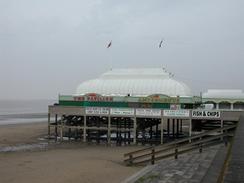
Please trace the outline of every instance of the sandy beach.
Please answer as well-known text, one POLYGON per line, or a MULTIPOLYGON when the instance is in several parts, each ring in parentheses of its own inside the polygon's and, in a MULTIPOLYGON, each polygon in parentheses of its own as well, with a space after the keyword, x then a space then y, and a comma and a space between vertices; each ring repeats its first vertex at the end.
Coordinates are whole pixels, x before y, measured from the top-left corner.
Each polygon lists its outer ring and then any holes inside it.
POLYGON ((47 133, 47 123, 45 122, 41 122, 37 123, 20 124, 0 125, 0 147, 3 146, 15 145, 29 143, 34 143, 38 142, 38 138, 40 137, 44 137, 47 133))
MULTIPOLYGON (((26 183, 30 182, 41 183, 64 183, 68 182, 95 183, 112 182, 116 183, 122 181, 139 170, 141 168, 135 167, 126 167, 123 163, 123 154, 133 150, 138 149, 138 147, 121 147, 91 144, 89 145, 79 142, 73 143, 52 144, 46 149, 37 149, 14 152, 0 152, 0 182, 17 183, 26 183)), ((39 143, 38 138, 46 136, 47 130, 47 123, 35 123, 31 124, 5 125, 0 126, 0 147, 15 146, 13 145, 26 144, 39 143)))

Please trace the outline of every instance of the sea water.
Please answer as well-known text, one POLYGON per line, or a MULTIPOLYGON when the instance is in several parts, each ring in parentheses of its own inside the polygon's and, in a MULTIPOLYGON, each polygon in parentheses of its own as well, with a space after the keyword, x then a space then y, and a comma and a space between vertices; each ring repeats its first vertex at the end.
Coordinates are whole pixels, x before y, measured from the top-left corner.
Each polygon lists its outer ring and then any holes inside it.
POLYGON ((0 100, 0 125, 12 124, 27 123, 39 122, 43 121, 47 122, 48 105, 53 105, 56 101, 54 100, 0 100))

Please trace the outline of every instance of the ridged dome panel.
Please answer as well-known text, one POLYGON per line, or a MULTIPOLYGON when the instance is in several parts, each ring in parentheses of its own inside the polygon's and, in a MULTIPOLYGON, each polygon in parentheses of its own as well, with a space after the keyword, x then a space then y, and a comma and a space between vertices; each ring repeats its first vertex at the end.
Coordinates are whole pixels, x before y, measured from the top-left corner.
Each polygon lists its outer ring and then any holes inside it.
POLYGON ((162 94, 170 96, 192 96, 190 89, 183 83, 175 80, 163 69, 116 69, 105 73, 97 79, 91 80, 84 82, 78 86, 76 94, 79 95, 83 95, 89 93, 97 93, 103 95, 109 95, 126 96, 129 94, 132 96, 146 96, 154 94, 162 94))

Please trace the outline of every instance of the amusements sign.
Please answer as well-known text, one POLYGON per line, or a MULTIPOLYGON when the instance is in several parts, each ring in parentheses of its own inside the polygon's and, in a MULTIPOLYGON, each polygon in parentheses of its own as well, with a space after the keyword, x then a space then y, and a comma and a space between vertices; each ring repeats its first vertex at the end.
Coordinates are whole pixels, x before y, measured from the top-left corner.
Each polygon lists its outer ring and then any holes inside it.
POLYGON ((144 97, 139 98, 139 102, 150 103, 172 103, 176 104, 174 103, 179 103, 179 97, 167 97, 163 96, 163 97, 159 95, 152 95, 154 96, 144 97))
POLYGON ((161 110, 159 109, 136 109, 136 115, 139 116, 148 116, 157 117, 161 116, 161 110))
POLYGON ((132 108, 111 108, 110 110, 110 114, 113 115, 121 116, 134 115, 134 109, 132 108))
POLYGON ((163 110, 163 116, 168 117, 189 117, 190 115, 190 114, 189 110, 163 110))
POLYGON ((95 115, 93 114, 100 115, 108 115, 109 113, 109 109, 108 108, 98 107, 87 107, 85 110, 86 114, 89 115, 95 115))
POLYGON ((216 119, 220 118, 220 111, 216 111, 200 110, 193 110, 192 113, 192 117, 195 118, 216 118, 216 119))

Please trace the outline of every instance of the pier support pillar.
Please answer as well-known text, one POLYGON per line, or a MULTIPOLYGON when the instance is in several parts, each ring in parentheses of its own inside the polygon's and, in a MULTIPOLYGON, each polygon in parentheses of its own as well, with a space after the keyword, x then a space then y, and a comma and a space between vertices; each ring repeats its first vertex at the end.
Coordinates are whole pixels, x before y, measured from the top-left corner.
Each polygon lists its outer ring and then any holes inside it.
POLYGON ((86 116, 84 116, 84 120, 83 133, 83 142, 86 142, 86 129, 87 123, 86 125, 87 120, 86 122, 86 116))
POLYGON ((176 138, 180 137, 179 136, 179 119, 176 119, 176 138))
POLYGON ((170 136, 170 119, 167 119, 167 133, 169 139, 170 136))
POLYGON ((108 144, 111 144, 111 118, 109 115, 108 120, 108 126, 107 139, 108 144))
MULTIPOLYGON (((224 126, 224 122, 222 118, 220 122, 221 124, 221 128, 225 127, 224 126)), ((221 134, 223 134, 223 132, 225 131, 221 130, 221 134)), ((221 140, 223 140, 223 137, 221 137, 221 140)))
POLYGON ((164 122, 164 120, 165 119, 161 118, 161 125, 160 126, 161 130, 160 128, 161 132, 161 136, 160 143, 163 144, 163 136, 164 132, 163 134, 164 124, 163 126, 164 122))
POLYGON ((182 123, 182 118, 180 121, 180 133, 184 132, 183 131, 183 129, 182 126, 183 128, 182 123))
POLYGON ((61 121, 60 132, 60 141, 63 141, 63 121, 61 121))
POLYGON ((48 139, 50 139, 50 113, 48 113, 48 139))
POLYGON ((134 123, 133 136, 134 134, 133 139, 133 143, 136 144, 137 134, 136 129, 137 131, 137 121, 135 116, 134 118, 134 123))
POLYGON ((172 119, 172 134, 174 140, 175 137, 175 119, 172 119))
MULTIPOLYGON (((189 122, 189 137, 193 136, 192 135, 192 119, 190 117, 189 122)), ((191 142, 191 140, 188 141, 191 142)))
POLYGON ((57 131, 58 124, 57 121, 58 116, 59 115, 55 114, 55 141, 57 141, 58 132, 57 131))

